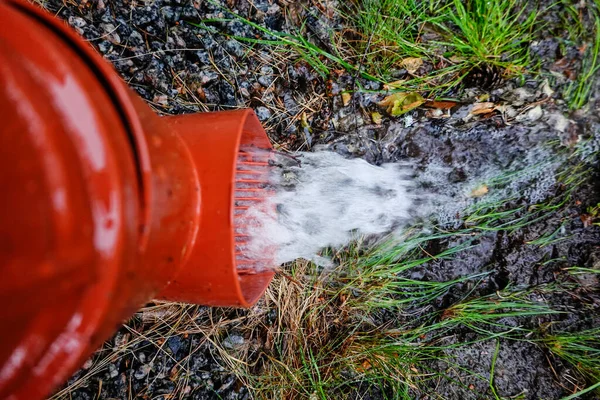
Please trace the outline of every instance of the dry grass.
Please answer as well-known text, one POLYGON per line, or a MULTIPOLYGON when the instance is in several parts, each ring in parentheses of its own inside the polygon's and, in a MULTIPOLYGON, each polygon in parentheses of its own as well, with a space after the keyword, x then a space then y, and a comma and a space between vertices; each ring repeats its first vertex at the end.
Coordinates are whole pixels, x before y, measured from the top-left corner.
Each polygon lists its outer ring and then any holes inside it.
MULTIPOLYGON (((169 372, 170 379, 176 383, 176 388, 170 398, 179 398, 189 391, 189 378, 192 374, 190 363, 191 357, 199 350, 205 351, 208 343, 227 370, 237 373, 242 381, 257 393, 259 398, 297 398, 305 377, 298 376, 297 371, 302 369, 302 355, 331 346, 331 329, 346 323, 341 316, 344 306, 332 298, 326 287, 326 274, 314 274, 313 265, 305 261, 295 263, 290 274, 279 273, 258 305, 246 312, 227 309, 217 309, 165 302, 156 302, 142 309, 101 349, 86 363, 86 367, 79 376, 49 399, 56 400, 69 399, 75 390, 92 385, 93 380, 102 389, 101 377, 105 375, 109 365, 138 350, 146 343, 154 359, 161 353, 172 359, 175 365, 169 372), (184 358, 176 359, 166 348, 167 340, 174 335, 187 338, 193 335, 199 339, 184 358), (227 333, 234 330, 245 337, 245 344, 230 350, 223 343, 227 333)), ((129 397, 143 396, 143 393, 129 393, 129 397)))
POLYGON ((337 296, 331 287, 328 273, 318 273, 314 265, 306 261, 300 260, 293 265, 289 274, 281 273, 276 277, 258 306, 252 309, 239 328, 248 333, 262 346, 260 352, 252 355, 247 348, 235 354, 222 354, 232 369, 236 371, 259 398, 272 399, 296 398, 313 395, 312 390, 320 387, 323 380, 327 380, 329 371, 324 367, 324 354, 335 343, 341 329, 347 329, 348 315, 342 296, 337 296))
MULTIPOLYGON (((188 385, 188 378, 191 374, 189 361, 193 355, 209 342, 215 344, 218 337, 238 321, 226 315, 227 310, 208 308, 176 303, 162 302, 156 302, 139 311, 134 317, 124 324, 122 329, 110 340, 105 343, 104 347, 96 352, 86 364, 80 375, 52 396, 51 400, 70 399, 73 391, 83 387, 89 387, 95 380, 98 385, 98 399, 103 385, 102 379, 110 364, 117 362, 127 355, 139 350, 150 347, 149 353, 154 353, 153 357, 147 361, 151 362, 160 354, 164 354, 175 362, 175 366, 169 371, 169 376, 176 384, 176 389, 172 394, 173 398, 180 398, 185 392, 188 385), (177 360, 165 347, 168 339, 174 336, 180 336, 186 338, 194 334, 199 340, 186 356, 177 360)), ((144 394, 138 393, 134 395, 131 391, 131 376, 129 376, 130 399, 144 394)))

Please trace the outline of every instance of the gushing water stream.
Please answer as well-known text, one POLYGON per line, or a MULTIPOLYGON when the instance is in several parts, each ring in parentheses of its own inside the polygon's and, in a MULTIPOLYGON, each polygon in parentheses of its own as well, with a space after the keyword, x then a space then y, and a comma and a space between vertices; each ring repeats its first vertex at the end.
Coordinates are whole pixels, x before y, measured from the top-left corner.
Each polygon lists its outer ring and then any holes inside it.
POLYGON ((415 211, 415 194, 411 191, 412 183, 410 170, 400 164, 372 165, 361 159, 346 159, 336 153, 324 151, 313 153, 301 153, 294 157, 276 156, 271 160, 272 167, 269 176, 269 187, 265 189, 271 195, 262 202, 253 204, 246 210, 242 219, 248 241, 238 249, 244 254, 244 258, 259 260, 265 254, 275 251, 275 263, 279 264, 301 258, 323 261, 317 254, 325 247, 340 247, 361 236, 385 234, 405 225, 415 211))
POLYGON ((363 236, 380 236, 401 231, 417 219, 426 219, 434 215, 437 225, 449 229, 454 229, 463 224, 461 216, 472 205, 483 206, 487 203, 497 206, 518 195, 533 203, 540 201, 554 183, 554 171, 560 163, 552 154, 541 149, 532 149, 515 166, 516 173, 483 164, 462 182, 450 182, 448 168, 431 163, 417 172, 414 165, 398 163, 375 166, 360 158, 348 159, 329 151, 299 153, 293 157, 274 153, 249 151, 238 169, 236 212, 238 268, 260 271, 274 266, 303 257, 325 266, 330 261, 318 255, 321 250, 328 247, 339 248, 363 236), (489 190, 481 191, 482 182, 497 183, 489 190), (255 169, 252 173, 245 170, 249 165, 255 169))

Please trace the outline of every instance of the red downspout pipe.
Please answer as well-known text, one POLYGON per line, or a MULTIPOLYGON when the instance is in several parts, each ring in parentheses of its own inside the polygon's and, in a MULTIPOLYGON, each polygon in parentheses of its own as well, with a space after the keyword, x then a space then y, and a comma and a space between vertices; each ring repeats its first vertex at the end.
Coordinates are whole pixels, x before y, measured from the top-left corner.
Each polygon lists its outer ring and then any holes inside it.
POLYGON ((251 109, 160 118, 124 84, 115 71, 87 44, 60 21, 36 7, 18 0, 0 0, 0 226, 0 326, 0 399, 41 399, 67 379, 122 323, 147 301, 157 298, 208 305, 249 307, 260 298, 273 276, 271 271, 242 271, 236 256, 236 225, 240 210, 236 210, 236 187, 242 164, 255 166, 256 183, 265 179, 269 152, 252 150, 272 148, 266 135, 251 109))

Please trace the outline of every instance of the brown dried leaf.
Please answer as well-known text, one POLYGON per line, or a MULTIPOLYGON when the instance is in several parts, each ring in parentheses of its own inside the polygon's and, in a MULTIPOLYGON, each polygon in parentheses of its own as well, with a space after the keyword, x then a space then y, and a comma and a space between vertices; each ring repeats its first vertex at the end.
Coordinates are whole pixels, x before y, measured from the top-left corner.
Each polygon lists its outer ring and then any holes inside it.
POLYGON ((425 116, 428 118, 438 119, 443 118, 449 118, 450 114, 449 113, 445 113, 444 110, 435 108, 436 109, 430 109, 425 112, 425 116))
MULTIPOLYGON (((196 89, 196 93, 197 95, 199 100, 203 102, 206 102, 207 100, 206 95, 202 87, 200 86, 196 89)), ((249 98, 249 93, 248 96, 249 98)))
POLYGON ((572 64, 572 60, 569 59, 565 57, 562 58, 558 60, 550 66, 550 70, 558 72, 562 72, 570 68, 572 64))
POLYGON ((496 109, 496 105, 494 103, 490 102, 484 102, 480 103, 475 103, 472 108, 470 112, 471 115, 476 115, 487 114, 492 112, 496 109))
POLYGON ((424 103, 425 108, 426 107, 445 110, 450 109, 456 106, 459 103, 452 101, 429 101, 429 100, 424 103))
POLYGON ((361 365, 356 368, 358 372, 364 372, 372 368, 372 366, 368 359, 367 361, 366 358, 361 364, 361 365))
POLYGON ((348 92, 342 92, 341 95, 342 100, 343 104, 344 107, 348 106, 352 98, 352 95, 348 92))
POLYGON ((592 226, 594 220, 592 216, 588 214, 583 214, 579 216, 585 228, 592 226))
POLYGON ((489 188, 485 185, 483 185, 476 188, 470 193, 470 197, 476 198, 481 197, 485 195, 489 192, 489 188))
POLYGON ((413 57, 409 57, 400 61, 400 66, 405 69, 408 73, 412 75, 413 74, 423 65, 423 61, 421 58, 413 57))

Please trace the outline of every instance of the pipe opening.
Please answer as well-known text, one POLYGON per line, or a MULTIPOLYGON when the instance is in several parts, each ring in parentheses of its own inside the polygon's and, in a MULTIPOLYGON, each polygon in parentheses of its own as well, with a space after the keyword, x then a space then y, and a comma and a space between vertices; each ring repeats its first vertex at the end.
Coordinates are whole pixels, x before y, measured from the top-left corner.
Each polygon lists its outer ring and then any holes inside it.
MULTIPOLYGON (((273 276, 274 249, 262 252, 259 256, 248 251, 248 245, 252 236, 260 228, 262 221, 253 215, 253 210, 261 210, 262 214, 269 213, 271 206, 268 200, 272 193, 270 182, 270 174, 272 154, 270 143, 263 130, 246 126, 242 134, 237 158, 234 185, 234 207, 233 212, 234 242, 235 250, 234 261, 243 297, 249 304, 253 304, 262 294, 273 276)), ((250 123, 254 122, 252 118, 250 123)), ((259 122, 255 122, 260 126, 259 122)))
POLYGON ((253 216, 252 210, 263 210, 269 207, 267 200, 270 195, 269 175, 271 154, 270 150, 262 148, 250 143, 242 143, 238 154, 236 168, 235 179, 234 208, 233 212, 234 220, 235 262, 238 274, 243 275, 255 274, 271 268, 273 259, 271 254, 264 254, 264 258, 249 254, 247 246, 250 238, 261 225, 261 220, 253 216))

